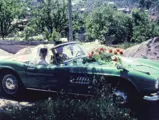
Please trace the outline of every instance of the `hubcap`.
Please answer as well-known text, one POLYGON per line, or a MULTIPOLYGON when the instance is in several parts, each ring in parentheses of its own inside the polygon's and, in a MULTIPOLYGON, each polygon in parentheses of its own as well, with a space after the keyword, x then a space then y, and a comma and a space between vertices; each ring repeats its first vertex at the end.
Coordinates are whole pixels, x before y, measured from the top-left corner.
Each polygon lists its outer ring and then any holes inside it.
POLYGON ((6 75, 5 75, 2 81, 2 86, 4 90, 6 93, 11 95, 16 94, 16 93, 18 89, 18 82, 15 76, 14 76, 10 74, 6 75))
POLYGON ((120 90, 116 90, 114 93, 113 98, 115 104, 119 105, 126 104, 128 101, 128 97, 126 93, 120 90))

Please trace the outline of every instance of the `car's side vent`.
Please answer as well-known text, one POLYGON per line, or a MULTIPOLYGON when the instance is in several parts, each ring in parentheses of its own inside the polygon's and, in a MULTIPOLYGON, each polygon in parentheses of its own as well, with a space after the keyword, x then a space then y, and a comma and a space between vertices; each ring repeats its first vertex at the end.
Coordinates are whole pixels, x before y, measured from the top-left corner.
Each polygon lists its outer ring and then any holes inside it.
POLYGON ((90 82, 90 81, 89 77, 85 77, 79 76, 81 77, 71 77, 70 80, 71 83, 80 84, 89 84, 90 82))

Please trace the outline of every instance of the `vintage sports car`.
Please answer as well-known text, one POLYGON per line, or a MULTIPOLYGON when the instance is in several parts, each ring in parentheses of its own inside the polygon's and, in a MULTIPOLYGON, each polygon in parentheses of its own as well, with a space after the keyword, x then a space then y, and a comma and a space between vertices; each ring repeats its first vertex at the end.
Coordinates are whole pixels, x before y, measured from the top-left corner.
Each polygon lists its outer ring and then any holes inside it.
POLYGON ((10 58, 0 60, 0 68, 1 92, 8 96, 17 96, 21 94, 25 89, 47 91, 59 92, 62 90, 70 94, 89 95, 95 95, 95 88, 98 83, 106 84, 110 82, 116 87, 113 92, 114 96, 114 102, 119 104, 128 103, 133 100, 136 100, 139 96, 144 99, 154 101, 159 100, 158 94, 159 86, 159 63, 147 59, 143 59, 139 58, 137 59, 120 57, 120 61, 123 63, 119 62, 109 61, 107 64, 99 61, 95 61, 97 62, 86 60, 88 59, 88 55, 77 42, 67 42, 54 46, 48 47, 44 45, 35 47, 30 50, 27 55, 16 55, 10 58))

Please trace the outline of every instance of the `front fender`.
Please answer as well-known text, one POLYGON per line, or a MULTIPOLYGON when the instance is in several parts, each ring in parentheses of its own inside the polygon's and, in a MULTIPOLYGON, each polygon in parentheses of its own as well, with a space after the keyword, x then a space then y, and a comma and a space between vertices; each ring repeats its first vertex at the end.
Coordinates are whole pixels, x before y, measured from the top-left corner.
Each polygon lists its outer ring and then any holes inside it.
POLYGON ((130 81, 135 85, 139 92, 148 93, 156 92, 158 89, 155 88, 156 80, 151 76, 145 73, 133 71, 129 71, 128 74, 128 76, 126 78, 130 81))

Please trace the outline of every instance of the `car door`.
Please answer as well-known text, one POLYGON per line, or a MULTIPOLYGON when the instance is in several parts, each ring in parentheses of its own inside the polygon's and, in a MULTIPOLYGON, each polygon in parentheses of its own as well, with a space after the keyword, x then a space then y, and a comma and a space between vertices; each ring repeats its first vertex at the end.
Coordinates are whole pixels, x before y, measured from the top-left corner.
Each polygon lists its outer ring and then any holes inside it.
POLYGON ((56 78, 54 73, 54 69, 57 67, 54 65, 42 65, 30 64, 28 65, 27 66, 27 75, 26 73, 27 78, 27 82, 28 88, 42 89, 45 90, 56 90, 57 79, 56 78))
POLYGON ((87 70, 86 69, 85 67, 80 67, 76 66, 78 67, 70 68, 69 74, 68 85, 68 92, 70 93, 83 94, 87 94, 87 95, 92 93, 92 87, 91 83, 92 84, 90 79, 92 79, 89 77, 92 77, 88 74, 83 72, 87 70))

